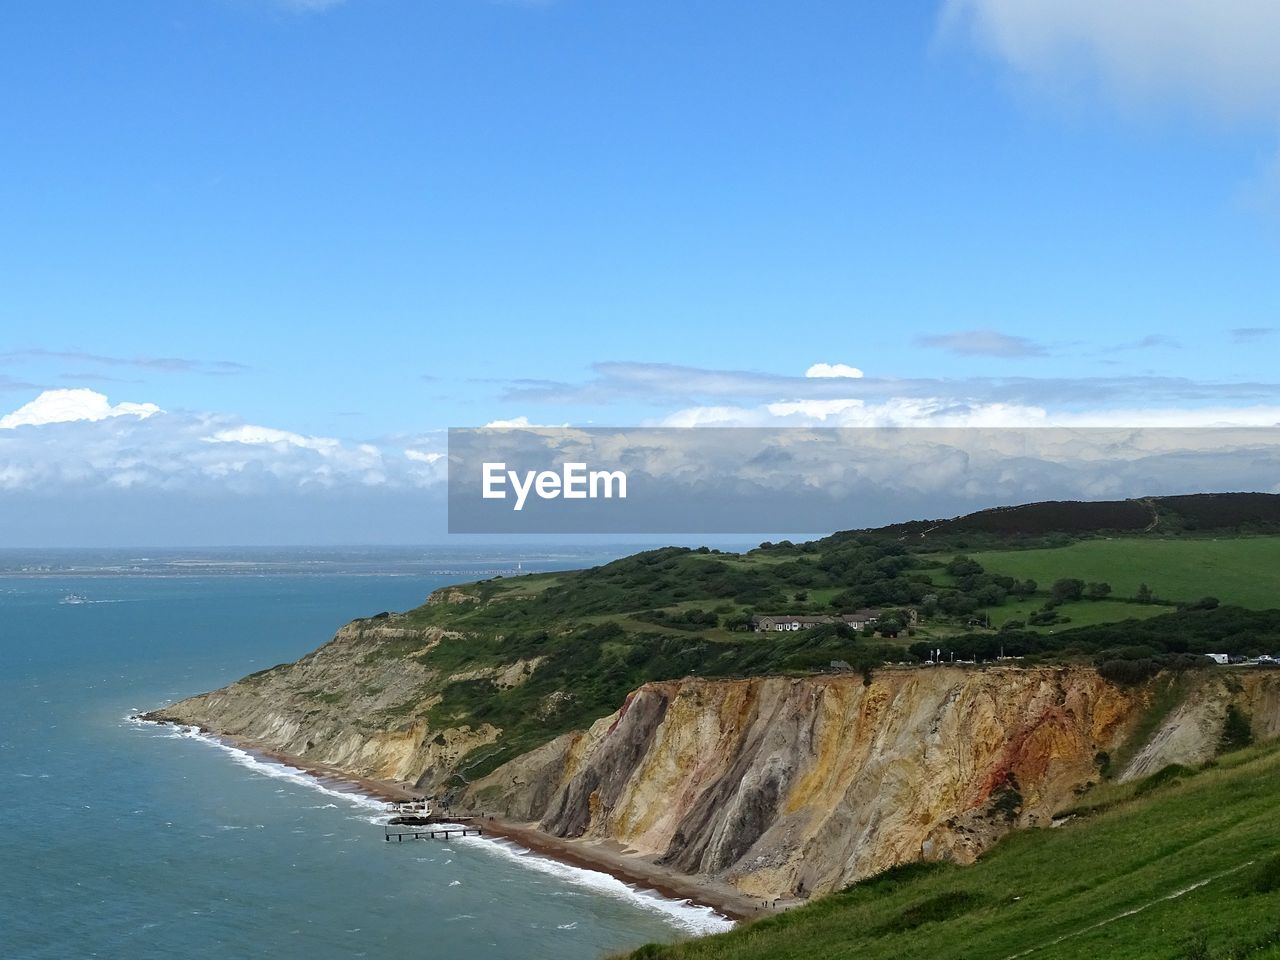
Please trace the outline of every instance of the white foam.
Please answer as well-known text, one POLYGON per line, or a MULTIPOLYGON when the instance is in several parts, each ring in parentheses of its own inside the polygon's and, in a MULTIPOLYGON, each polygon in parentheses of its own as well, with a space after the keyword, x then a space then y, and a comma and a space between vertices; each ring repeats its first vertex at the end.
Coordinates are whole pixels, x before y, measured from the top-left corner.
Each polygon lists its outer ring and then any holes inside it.
MULTIPOLYGON (((574 866, 532 853, 526 848, 505 840, 480 837, 454 838, 453 842, 491 853, 526 869, 542 873, 598 894, 616 898, 659 914, 664 920, 687 933, 702 935, 724 932, 733 928, 734 922, 709 907, 663 896, 652 890, 642 890, 606 873, 574 866)), ((125 721, 135 725, 168 730, 168 737, 194 740, 217 748, 229 755, 234 762, 256 773, 312 789, 343 800, 362 811, 379 814, 360 818, 379 825, 386 822, 385 801, 351 791, 336 789, 309 773, 278 762, 258 757, 217 737, 203 733, 196 727, 147 721, 136 715, 129 715, 125 721)))
POLYGON ((168 737, 193 740, 215 747, 229 755, 234 762, 256 773, 321 792, 329 796, 340 799, 363 811, 376 811, 380 816, 368 819, 379 824, 385 821, 385 801, 349 790, 338 789, 323 782, 314 775, 279 762, 255 756, 248 751, 228 743, 214 736, 203 733, 197 727, 172 724, 161 724, 130 715, 128 722, 143 726, 168 730, 168 737))
POLYGON ((695 904, 688 900, 673 900, 649 890, 641 890, 607 873, 577 867, 535 854, 507 841, 480 837, 467 837, 460 840, 478 849, 487 850, 522 866, 579 886, 590 888, 592 892, 621 899, 661 914, 666 921, 687 932, 698 935, 724 932, 733 928, 734 922, 708 907, 695 904))

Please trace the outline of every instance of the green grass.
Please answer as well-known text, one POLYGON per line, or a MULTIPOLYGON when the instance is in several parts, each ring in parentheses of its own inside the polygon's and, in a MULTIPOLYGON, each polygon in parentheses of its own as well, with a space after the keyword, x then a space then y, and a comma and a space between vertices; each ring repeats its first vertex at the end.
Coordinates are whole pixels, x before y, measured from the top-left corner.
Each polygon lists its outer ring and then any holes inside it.
POLYGON ((1280 749, 1274 744, 1224 756, 1215 767, 1180 778, 1159 777, 1123 787, 1107 786, 1117 798, 1106 810, 1058 828, 1015 832, 973 866, 904 867, 796 910, 743 926, 728 934, 666 946, 649 946, 633 955, 634 960, 856 960, 1042 957, 1066 960, 1153 958, 1265 958, 1280 954, 1280 749))
MULTIPOLYGON (((1069 622, 1040 627, 1028 626, 1028 629, 1045 632, 1119 621, 1127 619, 1143 619, 1171 612, 1168 606, 1149 604, 1139 604, 1122 600, 1107 600, 1097 601, 1086 600, 1062 603, 1056 611, 1059 615, 1069 618, 1069 622)), ((1046 597, 1036 596, 1025 600, 1009 601, 1000 606, 983 608, 990 618, 993 627, 997 628, 1009 620, 1019 620, 1026 624, 1031 614, 1043 607, 1046 597)))
POLYGON ((970 556, 989 571, 1021 579, 1034 578, 1043 590, 1061 576, 1111 583, 1115 597, 1132 597, 1143 581, 1162 599, 1190 602, 1211 594, 1224 602, 1259 610, 1280 607, 1280 536, 1259 536, 1230 539, 1158 539, 1124 538, 1086 540, 1058 548, 977 552, 970 556))

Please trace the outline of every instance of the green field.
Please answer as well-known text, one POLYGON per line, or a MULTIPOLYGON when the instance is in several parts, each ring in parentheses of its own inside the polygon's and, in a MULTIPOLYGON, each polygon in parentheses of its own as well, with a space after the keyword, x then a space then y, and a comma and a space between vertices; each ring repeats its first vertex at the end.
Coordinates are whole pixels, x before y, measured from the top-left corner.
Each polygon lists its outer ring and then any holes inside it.
MULTIPOLYGON (((1065 602, 1056 609, 1060 616, 1069 618, 1069 622, 1041 627, 1030 626, 1026 629, 1040 632, 1061 630, 1131 619, 1141 619, 1169 613, 1169 608, 1163 605, 1141 604, 1119 600, 1108 599, 1099 601, 1086 600, 1065 602)), ((1031 614, 1042 607, 1045 599, 1042 595, 1028 599, 1009 601, 999 606, 986 608, 985 612, 989 615, 992 626, 998 628, 1010 620, 1019 620, 1026 623, 1031 614)))
POLYGON ((728 934, 667 946, 649 946, 633 955, 633 960, 867 960, 895 958, 1076 958, 1080 960, 1280 958, 1280 747, 1274 744, 1227 755, 1205 771, 1163 783, 1160 773, 1146 782, 1107 788, 1111 802, 1105 811, 1076 819, 1057 829, 1016 831, 973 866, 914 865, 874 879, 799 909, 741 927, 728 934))
POLYGON ((1280 608, 1280 537, 1262 536, 1231 539, 1155 539, 1125 538, 1085 540, 1060 548, 976 552, 970 555, 988 571, 1021 579, 1034 578, 1044 590, 1057 578, 1068 577, 1111 583, 1114 597, 1132 597, 1141 583, 1146 582, 1160 599, 1190 601, 1213 595, 1223 602, 1256 609, 1280 608))

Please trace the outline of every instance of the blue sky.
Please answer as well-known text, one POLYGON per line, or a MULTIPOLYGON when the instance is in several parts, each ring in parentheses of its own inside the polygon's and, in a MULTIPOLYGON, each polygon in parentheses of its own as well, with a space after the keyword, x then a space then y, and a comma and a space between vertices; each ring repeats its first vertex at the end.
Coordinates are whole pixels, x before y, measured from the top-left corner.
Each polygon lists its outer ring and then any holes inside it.
MULTIPOLYGON (((435 429, 522 417, 536 423, 628 423, 777 418, 768 405, 801 399, 930 402, 929 410, 1000 403, 1057 413, 1251 407, 1250 422, 1275 422, 1280 291, 1280 78, 1272 65, 1280 17, 1263 3, 1135 0, 1119 13, 1097 0, 960 0, 898 4, 436 0, 154 0, 99 5, 50 0, 0 11, 0 416, 19 410, 46 390, 81 388, 199 422, 399 449, 435 429), (856 366, 866 377, 805 382, 815 363, 856 366)), ((7 447, 11 475, 36 476, 72 442, 42 436, 47 415, 19 417, 7 447)), ((66 420, 121 425, 134 415, 92 421, 80 396, 66 420)), ((241 433, 294 456, 307 444, 241 433)))

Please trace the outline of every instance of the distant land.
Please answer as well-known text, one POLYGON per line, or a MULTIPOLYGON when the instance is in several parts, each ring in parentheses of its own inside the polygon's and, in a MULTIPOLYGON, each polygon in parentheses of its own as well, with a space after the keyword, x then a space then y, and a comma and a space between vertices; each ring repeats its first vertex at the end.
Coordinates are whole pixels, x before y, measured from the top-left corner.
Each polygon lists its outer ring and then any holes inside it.
MULTIPOLYGON (((941 932, 953 921, 971 925, 991 956, 1037 949, 1053 956, 1097 956, 1097 938, 1069 929, 1071 916, 1102 917, 1109 882, 1117 910, 1230 868, 1256 917, 1280 915, 1280 893, 1259 873, 1280 844, 1280 820, 1222 827, 1222 854, 1206 854, 1205 828, 1177 818, 1238 801, 1240 818, 1275 800, 1276 758, 1266 743, 1280 733, 1280 495, 1227 493, 1108 502, 1048 502, 837 534, 807 543, 766 543, 743 554, 662 547, 586 570, 501 577, 440 589, 414 610, 356 619, 311 655, 148 714, 152 720, 192 724, 307 766, 445 800, 565 856, 664 886, 744 918, 771 917, 733 934, 637 956, 962 956, 965 943, 941 932), (1064 855, 1039 831, 1069 817, 1062 833, 1093 858, 1131 830, 1133 853, 1108 872, 1072 871, 1081 887, 1059 892, 1042 872, 1064 855), (1141 851, 1163 832, 1172 869, 1153 869, 1141 851)), ((1269 935, 1264 923, 1229 923, 1230 909, 1204 908, 1203 945, 1246 949, 1269 935)), ((1145 931, 1159 951, 1108 956, 1178 956, 1188 932, 1176 924, 1145 931)))

